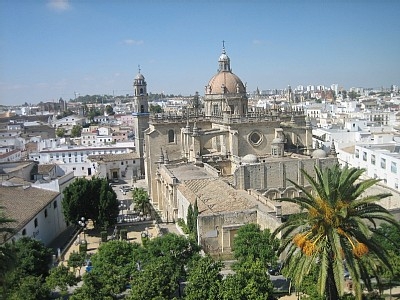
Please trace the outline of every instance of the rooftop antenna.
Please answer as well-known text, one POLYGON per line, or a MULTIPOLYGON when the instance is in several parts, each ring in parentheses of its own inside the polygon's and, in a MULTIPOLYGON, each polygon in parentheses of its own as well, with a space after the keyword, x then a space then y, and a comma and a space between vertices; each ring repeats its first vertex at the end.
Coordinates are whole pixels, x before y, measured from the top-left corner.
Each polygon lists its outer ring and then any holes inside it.
POLYGON ((138 69, 139 74, 141 70, 140 65, 139 63, 138 68, 138 69))

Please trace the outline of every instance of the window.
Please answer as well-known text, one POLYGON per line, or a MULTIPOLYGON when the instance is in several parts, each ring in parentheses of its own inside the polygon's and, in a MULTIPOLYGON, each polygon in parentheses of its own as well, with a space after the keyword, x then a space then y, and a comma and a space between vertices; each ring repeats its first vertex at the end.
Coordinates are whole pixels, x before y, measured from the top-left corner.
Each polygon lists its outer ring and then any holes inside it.
POLYGON ((57 201, 54 201, 53 204, 54 209, 57 208, 57 201))
POLYGON ((132 163, 135 164, 135 160, 133 160, 132 163))
POLYGON ((82 170, 84 170, 84 167, 82 167, 82 170))
POLYGON ((35 228, 38 227, 38 221, 36 217, 34 220, 34 226, 35 228))
POLYGON ((73 171, 77 170, 76 169, 76 167, 73 167, 73 171))
POLYGON ((174 130, 170 129, 168 132, 168 142, 171 143, 175 142, 175 135, 174 130))
POLYGON ((386 159, 385 158, 381 158, 381 168, 386 169, 386 159))
POLYGON ((371 156, 371 164, 375 165, 375 156, 373 153, 371 156))
POLYGON ((396 162, 391 162, 391 172, 396 174, 397 172, 397 166, 396 162))
POLYGON ((358 158, 359 158, 359 149, 356 149, 355 152, 355 157, 358 158))
POLYGON ((45 218, 47 218, 48 214, 47 209, 45 209, 44 212, 45 218))
POLYGON ((26 234, 26 229, 23 229, 22 231, 22 235, 25 236, 26 234))
POLYGON ((363 152, 363 161, 367 161, 367 153, 365 152, 363 152))
POLYGON ((218 106, 219 105, 213 105, 213 114, 218 114, 219 111, 218 106))
POLYGON ((124 165, 124 163, 125 162, 121 161, 121 165, 124 165))

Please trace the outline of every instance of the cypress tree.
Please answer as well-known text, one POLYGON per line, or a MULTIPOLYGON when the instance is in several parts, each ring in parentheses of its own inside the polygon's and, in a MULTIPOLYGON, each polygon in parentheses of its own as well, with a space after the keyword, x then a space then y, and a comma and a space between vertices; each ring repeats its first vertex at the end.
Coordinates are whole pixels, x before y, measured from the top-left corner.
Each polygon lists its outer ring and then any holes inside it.
POLYGON ((188 208, 187 219, 186 224, 188 228, 190 234, 191 231, 192 233, 193 225, 193 209, 191 203, 188 208))
POLYGON ((194 236, 196 239, 197 241, 197 218, 199 213, 198 209, 197 200, 196 198, 193 211, 193 215, 192 222, 193 222, 191 231, 193 232, 194 236))

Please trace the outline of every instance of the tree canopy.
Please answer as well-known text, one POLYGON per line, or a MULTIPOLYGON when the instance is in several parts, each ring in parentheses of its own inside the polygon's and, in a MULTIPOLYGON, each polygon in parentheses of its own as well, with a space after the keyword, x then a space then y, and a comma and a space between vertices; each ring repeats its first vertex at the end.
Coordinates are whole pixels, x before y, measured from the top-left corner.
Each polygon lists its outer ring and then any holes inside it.
POLYGON ((91 219, 96 226, 111 226, 115 224, 119 211, 118 205, 119 205, 116 194, 112 188, 108 183, 106 179, 102 179, 94 177, 90 180, 83 178, 78 178, 63 191, 64 197, 62 203, 64 218, 71 223, 76 223, 81 217, 85 217, 87 219, 91 219))
POLYGON ((13 243, 7 243, 5 246, 7 250, 13 252, 15 261, 13 268, 8 269, 4 276, 2 284, 3 290, 3 295, 5 299, 46 299, 49 293, 49 289, 44 284, 45 277, 48 276, 50 267, 52 262, 52 250, 44 246, 42 242, 28 237, 24 237, 13 243), (25 297, 23 294, 28 293, 25 297))
POLYGON ((71 130, 71 136, 72 138, 76 137, 80 137, 81 135, 82 130, 82 126, 80 125, 74 125, 71 130))
POLYGON ((150 203, 148 193, 143 188, 139 188, 135 187, 132 192, 132 196, 133 202, 135 205, 137 207, 145 214, 148 207, 150 203))
POLYGON ((271 233, 269 229, 266 229, 262 231, 260 229, 260 225, 251 223, 240 227, 237 232, 236 236, 234 238, 233 243, 234 257, 240 261, 245 261, 249 259, 254 260, 259 259, 264 265, 266 267, 276 264, 277 260, 276 252, 279 246, 279 240, 271 237, 271 233))

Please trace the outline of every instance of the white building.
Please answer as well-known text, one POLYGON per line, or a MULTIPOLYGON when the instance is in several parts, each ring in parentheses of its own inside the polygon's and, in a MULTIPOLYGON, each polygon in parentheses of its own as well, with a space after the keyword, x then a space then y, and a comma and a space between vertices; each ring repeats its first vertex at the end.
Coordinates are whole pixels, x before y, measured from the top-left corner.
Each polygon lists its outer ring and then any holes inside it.
POLYGON ((0 237, 0 243, 5 242, 9 240, 16 240, 22 237, 31 237, 41 241, 47 246, 60 234, 65 230, 67 226, 62 213, 61 194, 58 192, 38 188, 27 185, 14 185, 6 186, 2 185, 0 188, 0 204, 4 209, 5 216, 17 221, 11 224, 16 232, 13 236, 7 236, 5 241, 3 240, 3 236, 0 237))
POLYGON ((87 157, 91 155, 120 154, 133 152, 134 148, 134 143, 130 143, 118 143, 112 146, 94 147, 74 147, 70 146, 51 149, 45 149, 38 152, 30 153, 29 158, 31 160, 39 162, 41 164, 50 164, 54 163, 59 165, 59 166, 65 173, 74 172, 74 176, 90 176, 96 173, 95 167, 87 157))
POLYGON ((394 143, 381 144, 377 145, 372 144, 358 145, 355 146, 354 159, 352 165, 355 167, 366 169, 366 175, 371 178, 380 178, 388 187, 399 190, 400 174, 400 144, 394 143))

